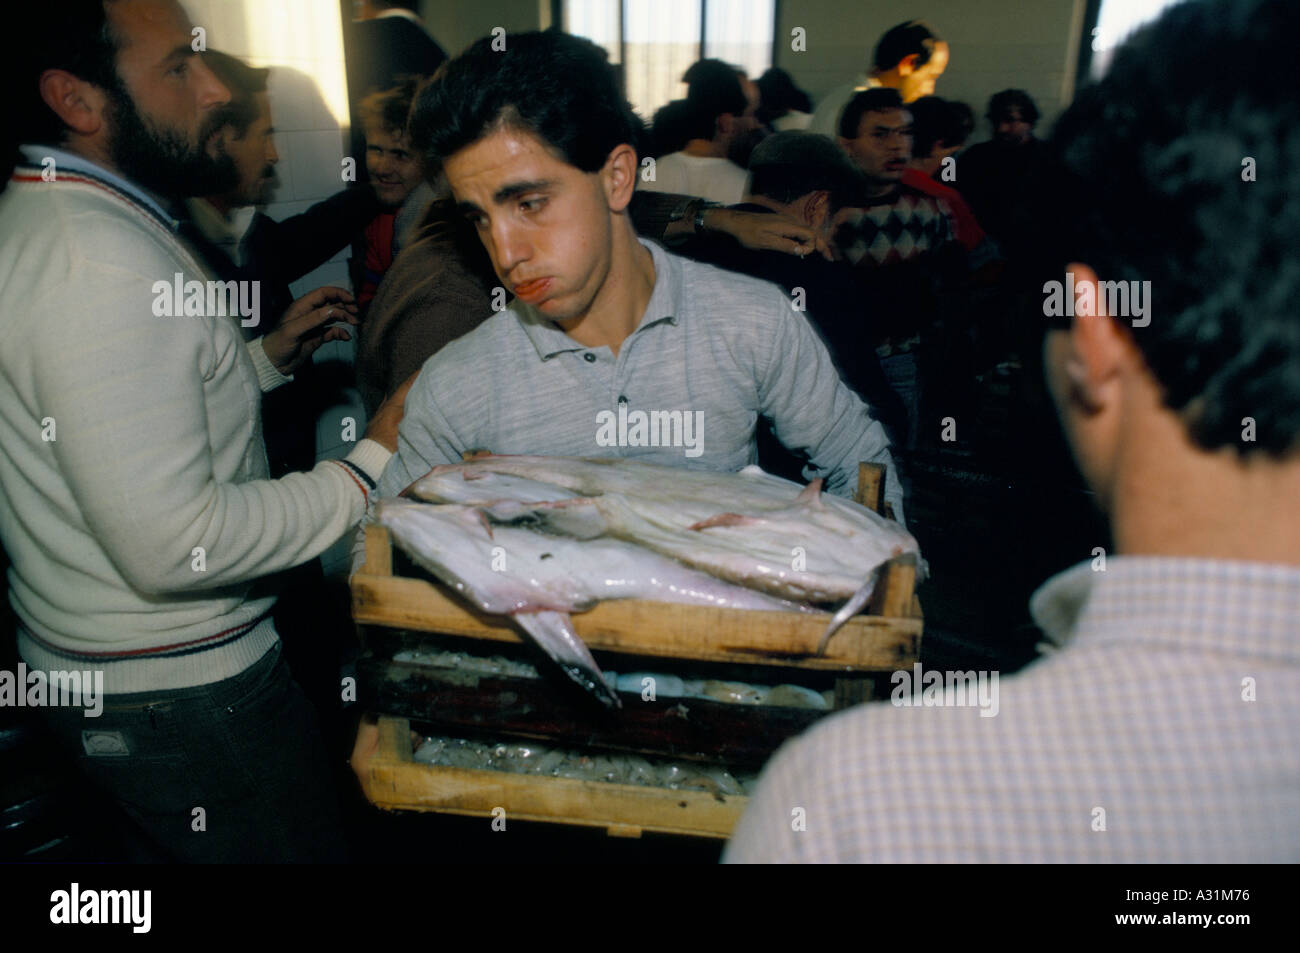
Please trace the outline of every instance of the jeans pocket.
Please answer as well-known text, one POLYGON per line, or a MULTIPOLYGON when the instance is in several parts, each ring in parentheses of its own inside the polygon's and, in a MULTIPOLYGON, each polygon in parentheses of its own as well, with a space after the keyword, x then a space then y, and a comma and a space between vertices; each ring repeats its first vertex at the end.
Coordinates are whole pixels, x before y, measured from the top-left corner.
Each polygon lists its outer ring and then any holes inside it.
POLYGON ((231 714, 241 711, 265 698, 267 690, 283 678, 282 669, 287 672, 287 664, 283 659, 282 644, 277 640, 260 659, 243 672, 210 688, 205 700, 213 709, 231 714))

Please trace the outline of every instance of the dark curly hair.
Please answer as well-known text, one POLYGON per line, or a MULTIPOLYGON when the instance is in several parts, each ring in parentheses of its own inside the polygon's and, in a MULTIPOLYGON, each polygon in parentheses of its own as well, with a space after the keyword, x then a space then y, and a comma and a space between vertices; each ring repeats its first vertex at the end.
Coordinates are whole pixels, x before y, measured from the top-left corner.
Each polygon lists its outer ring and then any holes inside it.
POLYGON ((876 87, 857 93, 846 105, 839 116, 839 135, 846 139, 855 139, 858 135, 862 117, 869 112, 880 111, 889 111, 905 108, 904 104, 898 90, 890 87, 876 87))
POLYGON ((505 125, 533 133, 584 173, 600 170, 613 149, 624 142, 641 151, 645 135, 642 122, 625 99, 604 50, 585 39, 556 31, 507 34, 504 51, 493 50, 494 37, 479 39, 455 59, 445 64, 418 96, 411 114, 410 129, 413 145, 424 154, 428 168, 435 169, 447 158, 505 125))
POLYGON ((940 143, 947 147, 959 147, 964 144, 973 128, 973 121, 970 117, 970 107, 962 103, 946 100, 936 96, 926 96, 913 101, 906 106, 913 119, 913 157, 929 157, 935 146, 940 143))
POLYGON ((1242 456, 1259 450, 1281 455, 1300 446, 1300 192, 1293 181, 1300 164, 1300 69, 1292 45, 1300 30, 1300 6, 1292 0, 1192 1, 1175 7, 1123 45, 1103 82, 1083 90, 1055 127, 1050 145, 1056 178, 1057 262, 1086 261, 1104 280, 1151 281, 1150 324, 1129 331, 1162 388, 1165 405, 1182 415, 1196 444, 1209 451, 1232 445, 1242 456), (1249 65, 1208 78, 1204 64, 1219 62, 1249 65), (1243 416, 1256 420, 1256 442, 1240 440, 1243 416))
POLYGON ((1022 89, 1007 89, 994 94, 990 99, 986 112, 986 118, 995 125, 1013 110, 1017 110, 1021 118, 1031 126, 1035 125, 1040 117, 1039 110, 1031 97, 1022 89))

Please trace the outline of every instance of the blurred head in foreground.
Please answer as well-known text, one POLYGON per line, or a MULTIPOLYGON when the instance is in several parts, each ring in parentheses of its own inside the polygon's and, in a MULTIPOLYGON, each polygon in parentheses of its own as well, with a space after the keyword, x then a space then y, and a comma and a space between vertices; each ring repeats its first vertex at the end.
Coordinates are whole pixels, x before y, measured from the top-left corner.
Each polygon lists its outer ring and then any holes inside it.
POLYGON ((1044 286, 1045 358, 1050 391, 1082 472, 1108 513, 1121 551, 1232 555, 1284 562, 1300 561, 1300 316, 1295 305, 1300 292, 1300 200, 1290 176, 1300 165, 1300 71, 1289 47, 1300 28, 1300 7, 1286 0, 1181 4, 1125 44, 1103 82, 1083 90, 1053 131, 1053 225, 1063 270, 1044 286), (1205 82, 1204 61, 1248 57, 1255 67, 1205 82))

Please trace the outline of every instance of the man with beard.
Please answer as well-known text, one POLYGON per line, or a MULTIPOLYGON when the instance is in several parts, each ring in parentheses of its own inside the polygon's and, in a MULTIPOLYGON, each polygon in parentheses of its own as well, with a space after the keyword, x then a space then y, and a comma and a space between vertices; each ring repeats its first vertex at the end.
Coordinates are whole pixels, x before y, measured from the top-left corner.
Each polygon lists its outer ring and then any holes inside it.
POLYGON ((316 717, 284 665, 261 578, 313 558, 356 523, 394 443, 402 395, 379 413, 350 456, 271 482, 258 426, 260 393, 276 386, 333 331, 319 332, 323 323, 349 315, 340 291, 321 290, 298 301, 273 332, 246 344, 234 319, 211 308, 213 284, 175 233, 170 204, 183 195, 210 194, 230 187, 204 146, 222 123, 229 94, 191 47, 191 26, 174 0, 66 0, 19 11, 10 58, 21 64, 23 158, 0 202, 0 331, 6 342, 0 357, 0 535, 12 560, 9 594, 20 624, 18 650, 32 671, 92 671, 103 710, 51 706, 41 710, 54 740, 134 820, 140 857, 197 860, 327 860, 345 853, 316 717), (170 301, 168 286, 189 281, 198 293, 170 301))
MULTIPOLYGON (((296 215, 277 222, 258 209, 271 199, 279 156, 275 146, 268 82, 269 69, 252 67, 227 54, 210 50, 203 59, 232 96, 218 135, 223 161, 233 166, 237 179, 228 190, 185 200, 183 232, 211 270, 222 280, 258 280, 261 294, 260 314, 282 315, 294 301, 289 285, 309 273, 347 245, 383 209, 369 184, 343 190, 296 215)), ((266 395, 263 405, 264 432, 272 478, 311 467, 315 459, 314 420, 320 401, 311 399, 317 382, 310 361, 302 363, 292 382, 266 395)), ((269 323, 244 329, 246 337, 254 337, 270 329, 269 323)))
MULTIPOLYGON (((219 135, 221 156, 238 172, 234 186, 219 193, 185 200, 182 232, 215 276, 222 280, 255 281, 261 294, 260 314, 280 315, 293 303, 290 283, 313 271, 350 243, 383 209, 369 183, 346 188, 297 215, 277 221, 259 209, 272 198, 278 161, 268 86, 269 69, 252 67, 228 54, 209 50, 203 59, 231 95, 219 135)), ((340 647, 355 638, 348 617, 337 612, 337 603, 329 598, 320 561, 314 559, 281 573, 274 619, 291 672, 321 713, 340 712, 338 686, 340 647)), ((310 360, 302 362, 292 381, 263 396, 262 417, 270 476, 277 479, 291 472, 311 469, 316 459, 316 419, 339 399, 337 386, 327 387, 326 377, 310 360)), ((248 338, 272 329, 269 320, 260 327, 243 329, 248 338)))

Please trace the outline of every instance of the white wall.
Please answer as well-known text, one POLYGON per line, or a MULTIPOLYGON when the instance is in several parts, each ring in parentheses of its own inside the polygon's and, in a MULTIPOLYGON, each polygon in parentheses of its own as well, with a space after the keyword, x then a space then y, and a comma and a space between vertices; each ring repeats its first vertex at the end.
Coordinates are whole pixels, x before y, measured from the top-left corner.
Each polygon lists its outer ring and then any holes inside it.
POLYGON ((421 15, 428 31, 450 56, 455 56, 476 40, 491 33, 494 27, 501 26, 509 33, 542 29, 549 25, 549 0, 422 0, 421 15))

